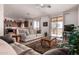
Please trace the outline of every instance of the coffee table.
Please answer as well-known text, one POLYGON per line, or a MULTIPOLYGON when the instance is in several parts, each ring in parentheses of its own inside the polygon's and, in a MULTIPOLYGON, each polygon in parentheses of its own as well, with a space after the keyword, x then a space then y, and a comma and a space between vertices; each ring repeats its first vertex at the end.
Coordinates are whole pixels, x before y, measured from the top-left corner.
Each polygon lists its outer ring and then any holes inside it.
POLYGON ((57 44, 57 42, 56 38, 50 39, 46 37, 45 37, 41 39, 41 46, 44 47, 43 43, 44 44, 47 43, 49 48, 53 47, 52 46, 57 44))

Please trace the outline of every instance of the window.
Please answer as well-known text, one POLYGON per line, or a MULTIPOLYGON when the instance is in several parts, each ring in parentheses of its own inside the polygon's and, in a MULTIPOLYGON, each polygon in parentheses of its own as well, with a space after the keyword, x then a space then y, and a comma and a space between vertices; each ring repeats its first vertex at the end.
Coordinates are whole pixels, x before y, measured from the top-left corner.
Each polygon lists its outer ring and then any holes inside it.
POLYGON ((39 30, 40 24, 38 23, 40 22, 36 20, 34 21, 33 22, 33 27, 35 30, 39 30))
POLYGON ((63 17, 61 16, 57 17, 52 18, 51 23, 51 36, 62 37, 63 31, 63 17))

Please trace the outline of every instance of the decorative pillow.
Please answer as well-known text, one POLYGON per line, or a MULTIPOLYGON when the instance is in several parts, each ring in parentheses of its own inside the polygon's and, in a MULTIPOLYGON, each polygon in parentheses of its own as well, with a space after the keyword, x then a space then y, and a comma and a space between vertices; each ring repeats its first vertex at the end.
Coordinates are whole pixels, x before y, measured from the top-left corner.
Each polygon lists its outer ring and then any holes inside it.
POLYGON ((30 30, 30 34, 35 34, 35 30, 31 29, 30 30))
POLYGON ((25 33, 23 29, 19 29, 19 31, 18 29, 19 33, 25 33))
POLYGON ((8 43, 14 43, 14 39, 13 41, 12 36, 11 38, 9 34, 5 34, 7 35, 0 37, 2 39, 8 43))
POLYGON ((26 35, 29 35, 29 33, 28 29, 19 29, 18 31, 21 36, 24 32, 26 35))
POLYGON ((30 33, 28 29, 26 29, 26 35, 29 35, 30 33))
POLYGON ((26 37, 26 33, 22 33, 20 34, 23 42, 24 40, 25 42, 26 37))

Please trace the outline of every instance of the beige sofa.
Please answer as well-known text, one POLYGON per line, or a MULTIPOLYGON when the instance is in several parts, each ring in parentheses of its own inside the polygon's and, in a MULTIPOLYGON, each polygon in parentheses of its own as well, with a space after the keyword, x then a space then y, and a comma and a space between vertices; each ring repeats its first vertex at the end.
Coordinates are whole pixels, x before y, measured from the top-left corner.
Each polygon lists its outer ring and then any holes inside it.
MULTIPOLYGON (((37 52, 31 48, 30 48, 26 46, 16 42, 14 43, 9 44, 4 41, 1 39, 0 40, 0 55, 41 55, 41 54, 37 52)), ((44 53, 44 55, 64 55, 68 54, 69 50, 68 52, 68 49, 62 48, 55 48, 57 49, 52 49, 44 53)))
POLYGON ((15 42, 16 43, 12 43, 11 45, 18 55, 39 55, 41 54, 37 52, 31 48, 19 43, 15 42))
POLYGON ((13 48, 6 42, 1 39, 0 40, 0 55, 16 55, 17 54, 13 48))
POLYGON ((18 29, 18 34, 21 35, 22 40, 21 38, 21 40, 26 42, 27 41, 28 41, 40 38, 40 37, 44 37, 43 36, 41 33, 37 34, 35 30, 31 29, 20 29, 22 28, 18 29))
POLYGON ((0 55, 37 55, 41 54, 28 47, 16 42, 15 43, 9 44, 1 39, 0 40, 0 55))

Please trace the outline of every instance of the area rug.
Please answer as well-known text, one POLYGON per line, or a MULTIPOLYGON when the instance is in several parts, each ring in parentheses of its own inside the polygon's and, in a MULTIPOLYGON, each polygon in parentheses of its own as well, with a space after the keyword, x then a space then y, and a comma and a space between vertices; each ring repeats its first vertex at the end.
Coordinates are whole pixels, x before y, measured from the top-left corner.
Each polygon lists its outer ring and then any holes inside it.
POLYGON ((42 54, 51 49, 53 49, 57 47, 55 46, 50 47, 52 48, 47 47, 43 47, 42 48, 41 43, 40 40, 36 41, 27 45, 25 45, 29 47, 42 54))

